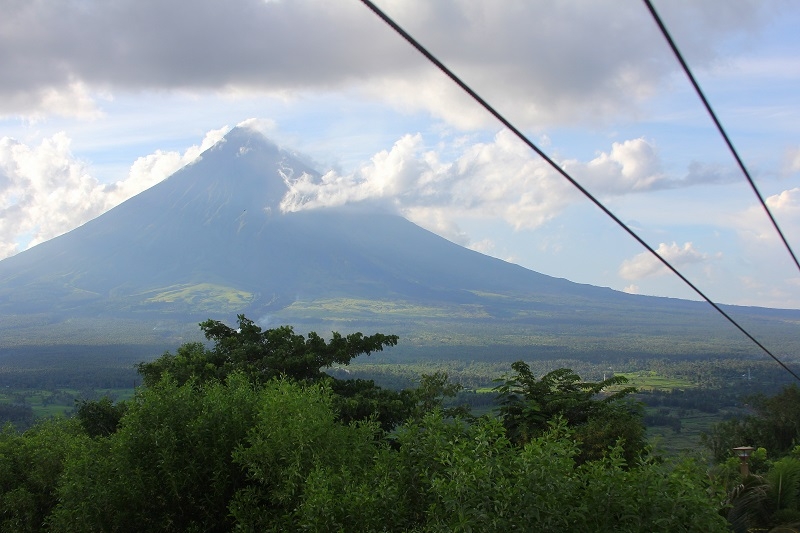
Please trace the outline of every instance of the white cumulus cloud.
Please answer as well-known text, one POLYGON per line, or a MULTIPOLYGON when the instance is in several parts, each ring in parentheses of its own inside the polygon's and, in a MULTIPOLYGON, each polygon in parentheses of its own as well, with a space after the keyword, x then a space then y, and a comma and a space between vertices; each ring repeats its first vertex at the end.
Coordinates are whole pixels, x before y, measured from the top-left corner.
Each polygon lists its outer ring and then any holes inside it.
POLYGON ((639 294, 640 288, 640 287, 634 284, 631 284, 623 288, 623 292, 630 294, 639 294))
POLYGON ((434 151, 425 151, 421 135, 407 135, 397 141, 391 149, 380 152, 354 173, 347 175, 328 172, 318 181, 307 175, 292 183, 281 207, 285 211, 367 202, 388 207, 431 229, 444 227, 443 218, 452 219, 455 214, 468 212, 474 217, 499 217, 516 228, 535 228, 557 215, 576 197, 570 186, 510 133, 502 131, 491 142, 474 144, 465 148, 455 161, 444 163, 434 151))
MULTIPOLYGON (((751 246, 760 246, 765 245, 782 246, 780 238, 760 204, 755 204, 741 212, 736 213, 730 220, 732 226, 736 228, 742 239, 751 246)), ((785 190, 765 198, 765 202, 773 216, 778 223, 783 233, 789 240, 791 244, 797 240, 793 237, 800 234, 800 187, 785 190)))
POLYGON ((609 153, 601 153, 587 164, 573 160, 566 161, 562 164, 564 169, 589 189, 604 193, 623 193, 644 191, 656 188, 667 180, 662 172, 661 165, 654 146, 643 139, 639 138, 622 142, 614 142, 609 153))
MULTIPOLYGON (((624 260, 620 267, 618 272, 621 277, 628 280, 638 280, 668 273, 668 269, 656 258, 650 252, 645 251, 629 259, 624 260)), ((676 268, 680 268, 690 264, 704 263, 710 260, 712 256, 697 250, 690 241, 681 246, 674 242, 672 244, 660 243, 656 251, 665 259, 676 268)), ((628 287, 633 290, 639 290, 634 284, 628 287)))
POLYGON ((88 164, 75 157, 71 150, 71 139, 63 132, 42 140, 38 146, 30 146, 8 137, 0 138, 0 259, 69 231, 166 178, 180 168, 196 160, 200 153, 218 141, 228 128, 210 131, 199 145, 194 145, 181 154, 173 151, 161 151, 139 158, 134 162, 126 179, 110 184, 103 184, 91 174, 88 164))
POLYGON ((151 154, 137 158, 131 166, 128 176, 105 189, 106 197, 106 210, 147 189, 169 176, 184 166, 197 160, 201 153, 220 141, 229 130, 227 126, 222 128, 209 131, 199 145, 193 145, 183 152, 158 150, 151 154))
MULTIPOLYGON (((422 135, 405 135, 389 149, 379 152, 353 173, 345 174, 329 171, 318 180, 307 174, 288 184, 290 188, 281 205, 283 212, 359 203, 368 204, 399 213, 420 225, 461 244, 468 243, 469 239, 452 221, 461 216, 476 218, 500 218, 517 230, 538 228, 562 213, 567 206, 581 200, 581 195, 558 173, 507 130, 502 130, 489 142, 460 145, 460 155, 447 162, 435 151, 426 149, 422 135)), ((560 163, 567 172, 593 194, 603 196, 623 195, 659 189, 690 186, 697 182, 690 177, 676 179, 665 174, 655 147, 646 140, 640 138, 613 143, 609 152, 600 152, 590 161, 566 160, 560 163)))

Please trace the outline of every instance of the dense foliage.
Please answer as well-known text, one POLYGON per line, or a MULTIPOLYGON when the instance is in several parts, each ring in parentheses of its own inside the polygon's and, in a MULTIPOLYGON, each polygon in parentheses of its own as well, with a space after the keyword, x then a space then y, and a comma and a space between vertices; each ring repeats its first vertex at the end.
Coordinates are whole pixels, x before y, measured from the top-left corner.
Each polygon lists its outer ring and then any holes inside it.
POLYGON ((705 445, 712 451, 718 463, 713 473, 727 490, 726 515, 735 532, 763 531, 784 532, 800 530, 800 388, 795 384, 791 384, 774 396, 757 395, 750 398, 752 414, 718 423, 704 438, 705 445), (748 475, 742 478, 739 459, 731 457, 730 449, 737 446, 748 446, 755 448, 748 460, 748 475))
POLYGON ((393 531, 494 531, 535 526, 538 531, 674 531, 725 531, 724 521, 715 511, 716 499, 708 497, 704 470, 693 463, 670 465, 653 462, 626 463, 619 447, 612 448, 605 459, 577 464, 579 450, 571 431, 562 420, 520 449, 507 439, 501 422, 484 417, 473 423, 445 419, 438 409, 398 427, 395 446, 387 446, 376 423, 343 424, 337 420, 331 391, 320 385, 305 386, 280 378, 255 387, 243 374, 233 373, 225 380, 199 384, 191 380, 181 386, 168 377, 139 393, 123 417, 119 429, 107 437, 90 438, 71 420, 50 421, 22 435, 2 434, 3 527, 5 531, 229 531, 237 527, 252 531, 314 530, 393 531), (34 461, 36 472, 23 468, 34 461))
POLYGON ((294 333, 290 325, 264 330, 243 315, 238 316, 238 328, 234 329, 218 321, 208 320, 200 324, 206 338, 214 343, 210 350, 199 342, 187 343, 179 347, 174 355, 168 352, 153 361, 139 364, 138 368, 146 386, 153 386, 166 374, 181 384, 193 380, 200 382, 223 380, 233 372, 241 373, 254 384, 262 384, 279 377, 285 377, 306 384, 323 382, 334 391, 338 414, 346 422, 374 417, 385 430, 389 430, 409 416, 415 409, 417 398, 408 391, 393 391, 376 386, 372 380, 344 380, 333 378, 321 370, 332 365, 348 365, 353 358, 398 344, 398 336, 378 334, 367 336, 357 333, 344 336, 334 332, 329 342, 312 331, 307 337, 294 333))
POLYGON ((348 365, 353 358, 397 344, 398 336, 377 334, 371 336, 355 333, 344 337, 335 331, 328 342, 314 332, 309 333, 308 338, 294 333, 292 326, 283 326, 263 331, 259 326, 242 315, 238 315, 238 328, 234 329, 219 321, 209 320, 199 324, 207 339, 214 342, 214 348, 208 351, 202 343, 188 343, 181 346, 175 356, 168 352, 157 360, 138 365, 139 373, 143 376, 145 386, 158 382, 164 373, 168 373, 181 384, 194 377, 202 381, 224 378, 233 371, 243 372, 256 382, 264 382, 276 377, 284 376, 301 381, 312 381, 320 379, 323 375, 322 368, 335 364, 348 365))
POLYGON ((560 418, 574 430, 574 437, 580 444, 579 458, 583 461, 590 459, 601 459, 613 445, 619 444, 627 461, 632 461, 645 450, 644 430, 640 410, 632 403, 622 401, 626 396, 636 390, 632 386, 599 396, 607 389, 627 383, 625 377, 617 376, 598 382, 586 382, 569 369, 557 369, 537 379, 526 362, 518 361, 511 365, 515 373, 495 389, 498 393, 501 417, 509 439, 518 444, 523 444, 544 433, 555 419, 560 418))
POLYGON ((744 417, 731 419, 717 424, 705 438, 705 444, 713 451, 716 461, 721 461, 728 457, 731 447, 747 445, 765 448, 778 457, 787 454, 800 442, 800 388, 795 383, 783 388, 781 392, 770 397, 761 394, 752 396, 748 402, 754 414, 744 417))
POLYGON ((754 459, 759 463, 757 469, 763 473, 750 475, 744 478, 739 475, 738 460, 733 459, 717 466, 715 473, 727 481, 728 493, 725 510, 725 514, 736 533, 744 533, 756 531, 769 531, 773 533, 789 533, 800 529, 800 460, 796 457, 786 457, 774 462, 766 460, 766 451, 762 448, 754 459))
POLYGON ((321 369, 397 341, 391 336, 334 336, 330 343, 312 334, 307 339, 286 328, 262 331, 241 316, 239 330, 204 322, 214 347, 187 345, 142 368, 146 385, 124 404, 102 401, 81 403, 75 418, 43 421, 21 434, 9 427, 0 436, 0 531, 395 531, 502 531, 506 530, 567 531, 726 531, 726 522, 718 512, 724 496, 709 485, 704 467, 690 461, 675 463, 651 460, 643 453, 631 457, 625 444, 635 440, 610 428, 587 455, 586 426, 624 408, 619 396, 600 397, 598 384, 584 384, 567 369, 526 383, 517 379, 519 403, 532 412, 546 412, 519 440, 512 408, 499 417, 465 417, 457 410, 444 411, 441 399, 458 391, 442 374, 424 377, 416 389, 395 393, 366 382, 348 382, 327 377, 321 369), (402 422, 386 422, 402 412, 402 422))

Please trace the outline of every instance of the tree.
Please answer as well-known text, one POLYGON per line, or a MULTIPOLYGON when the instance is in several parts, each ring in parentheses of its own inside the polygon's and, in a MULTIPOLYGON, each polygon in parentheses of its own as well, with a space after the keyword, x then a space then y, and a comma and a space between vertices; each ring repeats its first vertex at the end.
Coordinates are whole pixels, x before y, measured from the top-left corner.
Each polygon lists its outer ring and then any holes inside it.
POLYGON ((320 384, 305 385, 286 379, 275 379, 263 384, 252 384, 244 374, 235 372, 224 381, 214 380, 201 384, 190 381, 180 386, 168 376, 152 386, 138 391, 116 432, 103 439, 85 439, 84 445, 68 456, 58 487, 59 504, 49 519, 50 531, 180 531, 228 532, 240 528, 251 531, 298 530, 293 524, 295 510, 302 500, 308 475, 316 468, 358 468, 369 464, 378 444, 376 424, 345 425, 336 420, 330 391, 320 384))
POLYGON ((675 531, 722 532, 727 529, 717 506, 722 498, 708 485, 704 467, 694 462, 626 461, 620 443, 611 446, 600 460, 580 460, 581 446, 576 437, 582 426, 571 427, 558 415, 539 436, 530 438, 522 447, 510 441, 501 420, 491 417, 463 419, 447 417, 437 402, 443 393, 454 392, 442 373, 425 379, 419 391, 405 391, 419 409, 393 432, 391 443, 376 421, 343 423, 336 404, 342 399, 324 378, 313 384, 282 377, 260 383, 239 370, 223 378, 200 381, 193 376, 181 384, 166 372, 158 383, 137 390, 113 433, 90 439, 76 419, 49 420, 20 435, 9 427, 0 440, 0 531, 209 531, 499 531, 503 530, 659 532, 675 531))
POLYGON ((370 380, 340 380, 327 375, 323 370, 335 364, 346 365, 357 356, 372 353, 397 344, 398 336, 377 333, 368 337, 359 332, 345 336, 333 331, 329 342, 312 331, 307 337, 295 333, 290 325, 264 330, 243 315, 239 315, 236 330, 216 320, 208 320, 200 324, 206 338, 214 343, 210 350, 198 342, 182 344, 173 356, 169 351, 154 361, 139 363, 138 368, 145 386, 152 386, 168 374, 180 385, 193 380, 198 384, 223 380, 233 373, 240 373, 256 384, 263 384, 275 378, 282 377, 304 383, 323 383, 335 393, 334 403, 342 421, 347 422, 375 417, 387 432, 413 414, 418 399, 417 395, 404 391, 399 392, 383 389, 370 380))
POLYGON ((777 394, 771 397, 756 395, 749 398, 749 403, 755 411, 753 415, 727 420, 714 425, 709 433, 702 436, 702 443, 711 450, 717 462, 723 462, 729 457, 731 448, 744 445, 766 448, 772 457, 781 457, 788 454, 796 444, 800 444, 800 388, 795 383, 785 387, 777 394))
POLYGON ((405 423, 397 431, 398 448, 379 449, 371 462, 361 467, 315 469, 307 479, 304 496, 296 512, 295 530, 330 531, 533 531, 544 533, 570 531, 661 532, 679 531, 705 533, 727 531, 725 520, 717 513, 720 494, 710 489, 704 467, 691 461, 672 463, 651 460, 628 466, 618 445, 611 448, 605 459, 578 464, 574 433, 562 420, 554 423, 541 436, 532 438, 522 449, 508 440, 500 420, 483 416, 472 423, 445 419, 437 409, 418 420, 405 423))
POLYGON ((115 404, 107 396, 97 400, 83 400, 78 403, 76 417, 84 431, 91 437, 105 437, 116 431, 122 417, 125 413, 128 405, 123 402, 119 402, 115 404))
POLYGON ((57 490, 65 460, 74 450, 79 449, 89 440, 82 432, 76 421, 62 418, 41 420, 21 435, 8 424, 0 433, 0 532, 16 533, 46 531, 45 520, 58 503, 57 490))
POLYGON ((584 382, 571 369, 561 368, 548 373, 537 380, 525 362, 517 361, 511 365, 515 373, 496 388, 500 405, 499 412, 510 440, 519 445, 523 445, 532 439, 544 433, 555 419, 563 419, 568 426, 575 429, 575 436, 582 444, 579 461, 602 458, 620 438, 624 441, 625 458, 630 461, 643 450, 645 443, 640 411, 633 405, 622 400, 629 394, 636 391, 634 387, 626 387, 612 393, 606 393, 606 389, 627 383, 627 379, 619 375, 600 382, 584 382))
POLYGON ((256 324, 242 315, 238 315, 238 328, 234 329, 219 321, 209 320, 199 324, 206 337, 215 344, 210 351, 200 343, 188 343, 181 346, 175 356, 167 352, 155 361, 139 363, 138 368, 146 386, 156 383, 164 373, 168 373, 182 384, 192 377, 202 381, 213 379, 221 380, 234 371, 242 372, 255 382, 263 383, 271 379, 282 375, 298 381, 319 381, 324 375, 321 369, 337 364, 346 365, 355 357, 381 350, 387 346, 395 346, 399 340, 396 335, 377 334, 366 336, 359 332, 344 336, 334 331, 328 342, 314 332, 310 332, 307 338, 294 332, 290 325, 264 331, 256 324))
POLYGON ((793 457, 785 457, 770 465, 767 471, 762 475, 750 475, 744 479, 740 478, 738 470, 738 460, 734 459, 716 467, 718 474, 725 474, 724 470, 733 473, 738 480, 729 490, 726 504, 728 520, 736 533, 744 533, 752 531, 796 531, 800 526, 800 460, 793 457))

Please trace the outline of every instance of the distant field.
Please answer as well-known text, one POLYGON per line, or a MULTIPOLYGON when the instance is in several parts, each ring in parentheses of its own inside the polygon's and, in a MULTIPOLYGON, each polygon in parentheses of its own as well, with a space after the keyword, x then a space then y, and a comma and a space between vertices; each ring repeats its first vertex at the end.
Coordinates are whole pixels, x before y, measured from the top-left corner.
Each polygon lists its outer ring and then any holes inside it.
MULTIPOLYGON (((588 381, 599 381, 612 375, 622 375, 641 392, 635 397, 647 404, 648 433, 659 450, 669 454, 698 451, 700 435, 725 416, 740 411, 741 398, 754 393, 775 394, 787 382, 786 373, 770 361, 747 358, 662 358, 646 357, 610 358, 603 352, 586 352, 583 356, 550 357, 544 347, 492 345, 485 339, 482 347, 443 342, 437 348, 407 347, 404 351, 393 348, 356 359, 352 364, 328 370, 338 378, 373 379, 378 385, 395 389, 414 387, 422 374, 445 372, 452 382, 463 384, 465 391, 459 399, 470 402, 476 415, 492 413, 492 395, 488 394, 498 382, 511 374, 511 364, 516 360, 525 360, 537 378, 557 368, 569 368, 588 381)), ((21 428, 29 426, 35 418, 68 414, 74 410, 76 401, 109 396, 116 401, 131 397, 140 378, 135 370, 135 363, 155 358, 164 351, 164 346, 131 344, 114 346, 74 345, 11 348, 0 351, 0 405, 5 407, 4 413, 21 428)), ((391 309, 375 308, 376 312, 391 313, 391 309)), ((166 347, 173 352, 180 343, 166 347)), ((504 335, 502 329, 494 335, 504 335)))
POLYGON ((148 303, 168 303, 172 304, 179 303, 190 307, 195 310, 213 312, 230 312, 242 308, 251 302, 254 297, 252 293, 225 286, 207 283, 191 285, 176 285, 149 292, 155 293, 144 301, 148 303))
POLYGON ((0 392, 0 405, 12 405, 30 408, 34 417, 38 418, 67 415, 74 411, 77 402, 88 399, 98 399, 106 396, 115 401, 126 400, 134 396, 134 388, 82 390, 72 389, 46 390, 26 389, 6 389, 0 392))
POLYGON ((666 455, 695 454, 703 455, 708 453, 700 444, 700 438, 701 434, 709 432, 712 426, 723 419, 720 415, 700 413, 695 411, 681 417, 681 430, 677 432, 669 427, 659 426, 649 426, 647 433, 648 439, 654 447, 656 452, 666 455))
POLYGON ((686 389, 695 388, 699 385, 685 379, 661 375, 654 371, 641 370, 632 372, 618 372, 614 374, 628 379, 628 386, 633 386, 640 390, 654 390, 669 391, 675 389, 686 389))

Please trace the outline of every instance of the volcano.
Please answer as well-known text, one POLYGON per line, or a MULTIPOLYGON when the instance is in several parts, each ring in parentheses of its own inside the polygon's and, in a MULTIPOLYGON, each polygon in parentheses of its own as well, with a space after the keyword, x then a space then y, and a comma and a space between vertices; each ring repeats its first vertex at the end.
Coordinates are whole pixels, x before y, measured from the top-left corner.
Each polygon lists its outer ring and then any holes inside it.
POLYGON ((155 311, 200 316, 218 306, 219 311, 234 310, 254 315, 281 310, 297 300, 343 297, 364 300, 396 300, 427 304, 477 301, 476 292, 515 294, 588 294, 612 298, 614 291, 570 283, 474 252, 441 238, 396 215, 340 209, 323 209, 281 213, 280 204, 292 179, 305 173, 318 178, 318 173, 253 130, 237 127, 194 162, 155 186, 71 232, 0 262, 0 309, 4 312, 47 312, 56 309, 71 313, 128 316, 155 311))
MULTIPOLYGON (((528 343, 557 350, 648 350, 647 345, 681 344, 680 350, 703 350, 711 343, 729 351, 754 351, 705 304, 674 299, 637 296, 551 277, 456 245, 394 214, 342 207, 284 212, 279 207, 293 180, 303 175, 319 180, 319 174, 299 158, 246 127, 237 127, 195 161, 170 177, 75 230, 0 261, 0 329, 5 343, 27 344, 47 336, 53 342, 111 342, 121 329, 140 337, 151 337, 161 331, 184 332, 206 318, 231 319, 242 313, 267 325, 278 321, 322 330, 380 328, 402 333, 420 343, 441 344, 445 338, 462 335, 454 344, 495 345, 528 343), (691 338, 698 343, 694 348, 685 345, 691 338)), ((742 317, 765 328, 783 342, 792 342, 800 312, 737 308, 742 317)))

